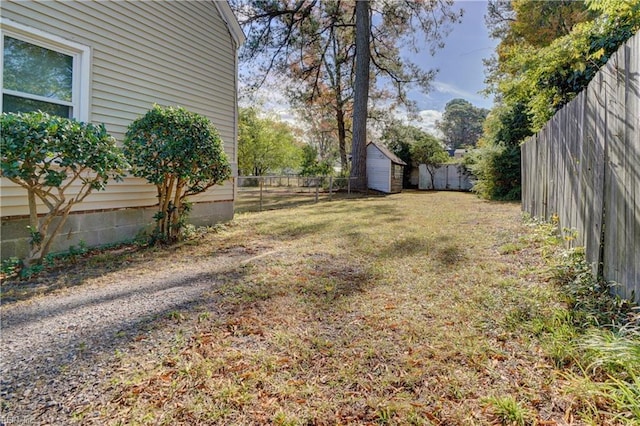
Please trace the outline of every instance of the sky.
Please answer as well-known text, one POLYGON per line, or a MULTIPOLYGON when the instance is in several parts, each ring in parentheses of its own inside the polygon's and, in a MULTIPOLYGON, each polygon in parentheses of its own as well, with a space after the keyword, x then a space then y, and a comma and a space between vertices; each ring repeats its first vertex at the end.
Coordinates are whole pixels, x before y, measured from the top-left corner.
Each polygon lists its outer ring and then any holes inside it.
POLYGON ((496 40, 490 38, 483 19, 487 9, 487 2, 483 0, 456 1, 456 6, 465 10, 462 22, 454 26, 445 40, 445 47, 437 51, 435 56, 426 54, 415 60, 422 67, 426 69, 435 68, 439 70, 434 81, 432 90, 426 95, 416 91, 410 92, 410 97, 417 102, 423 122, 421 126, 427 130, 434 132, 435 121, 441 118, 446 103, 455 98, 464 98, 475 106, 490 109, 493 103, 492 98, 486 98, 478 93, 485 88, 483 59, 490 57, 494 51, 497 44, 496 40))
MULTIPOLYGON (((419 57, 412 55, 411 59, 424 69, 439 69, 432 86, 432 90, 426 95, 417 90, 409 91, 409 98, 417 103, 422 122, 411 122, 415 125, 436 134, 435 121, 441 119, 446 103, 455 98, 464 98, 476 106, 491 109, 492 99, 483 97, 479 92, 485 88, 483 59, 491 57, 498 42, 490 38, 484 22, 487 6, 487 0, 465 0, 455 2, 456 6, 465 10, 461 23, 454 25, 445 40, 445 47, 437 51, 434 56, 429 55, 427 46, 419 57)), ((272 111, 286 121, 294 121, 295 119, 288 110, 284 96, 275 92, 270 88, 263 108, 272 111)), ((399 118, 403 118, 403 114, 399 112, 399 118)))

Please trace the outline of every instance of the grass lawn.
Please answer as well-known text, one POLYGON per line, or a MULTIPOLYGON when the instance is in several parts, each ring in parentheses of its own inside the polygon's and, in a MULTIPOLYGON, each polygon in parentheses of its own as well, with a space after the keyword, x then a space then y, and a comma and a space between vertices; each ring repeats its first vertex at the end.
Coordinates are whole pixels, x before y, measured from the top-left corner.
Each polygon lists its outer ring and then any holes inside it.
POLYGON ((240 264, 226 281, 212 286, 208 301, 210 312, 175 312, 176 337, 162 357, 142 350, 121 356, 121 366, 105 386, 105 400, 77 413, 76 418, 87 423, 116 424, 334 425, 339 424, 449 425, 530 424, 548 425, 581 424, 579 405, 567 390, 564 371, 566 356, 561 345, 551 347, 543 341, 544 327, 532 328, 531 319, 552 318, 563 309, 541 257, 542 240, 523 222, 519 204, 485 202, 470 194, 451 192, 407 192, 391 196, 337 200, 285 210, 240 214, 224 230, 203 236, 198 244, 175 250, 169 256, 206 256, 235 247, 254 247, 256 256, 240 264), (99 418, 89 418, 88 413, 100 413, 99 418))

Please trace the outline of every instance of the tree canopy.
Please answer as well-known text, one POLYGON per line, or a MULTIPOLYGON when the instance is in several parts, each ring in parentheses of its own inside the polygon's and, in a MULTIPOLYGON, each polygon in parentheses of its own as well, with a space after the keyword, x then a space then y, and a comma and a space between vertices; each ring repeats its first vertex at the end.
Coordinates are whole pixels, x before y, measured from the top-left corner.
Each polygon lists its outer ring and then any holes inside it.
POLYGON ((1 176, 7 178, 27 191, 29 210, 30 251, 24 261, 25 268, 32 263, 39 263, 48 252, 54 239, 64 225, 72 208, 83 201, 93 190, 103 190, 109 179, 121 180, 128 165, 120 149, 116 146, 115 139, 108 134, 104 125, 96 125, 60 117, 39 111, 24 113, 3 113, 0 117, 0 130, 1 176), (47 212, 39 219, 36 199, 46 206, 47 212))
POLYGON ((320 159, 317 148, 311 145, 304 145, 302 148, 302 158, 300 171, 300 175, 305 176, 327 176, 333 174, 333 168, 330 160, 324 159, 320 159))
POLYGON ((287 170, 298 169, 302 158, 302 146, 296 139, 290 126, 285 123, 272 118, 261 117, 257 108, 240 108, 239 120, 238 163, 241 175, 249 175, 260 176, 270 173, 280 173, 287 170))
POLYGON ((450 101, 446 104, 442 119, 436 123, 437 128, 442 132, 444 144, 451 149, 456 149, 465 146, 475 146, 482 133, 482 125, 489 111, 486 109, 476 107, 469 102, 463 99, 458 98, 450 101))
MULTIPOLYGON (((497 18, 498 14, 489 15, 488 23, 495 29, 494 33, 502 39, 497 49, 497 57, 490 66, 488 81, 491 90, 497 97, 499 101, 511 106, 523 103, 531 117, 532 130, 537 131, 548 121, 555 112, 578 94, 617 48, 640 28, 640 3, 635 0, 600 0, 544 2, 519 1, 510 2, 511 9, 502 5, 507 23, 497 18)), ((492 2, 494 13, 497 8, 496 2, 492 2)))
POLYGON ((436 137, 414 126, 405 124, 398 121, 390 121, 383 130, 381 140, 390 150, 407 164, 404 169, 403 183, 405 187, 410 187, 412 170, 420 164, 427 164, 429 173, 435 172, 436 168, 450 159, 442 144, 436 137))
POLYGON ((493 36, 501 39, 494 58, 487 62, 488 92, 495 94, 496 106, 486 119, 483 135, 479 142, 481 149, 469 158, 469 166, 477 178, 474 190, 489 198, 516 199, 520 197, 520 143, 528 136, 541 129, 554 114, 585 88, 599 69, 619 47, 624 42, 640 29, 640 3, 636 0, 600 0, 541 2, 518 0, 508 1, 490 0, 487 22, 493 36))
POLYGON ((422 164, 426 165, 427 171, 429 173, 431 181, 431 188, 435 188, 434 179, 436 170, 441 165, 449 160, 449 156, 439 140, 434 136, 424 132, 419 139, 412 145, 411 150, 412 161, 418 165, 422 164))
POLYGON ((453 9, 453 1, 425 2, 380 0, 369 2, 299 0, 277 1, 237 0, 232 2, 241 23, 249 36, 241 55, 244 60, 258 61, 256 85, 262 83, 270 72, 276 72, 303 82, 308 101, 331 98, 335 109, 339 132, 341 159, 345 163, 346 149, 342 148, 347 133, 339 127, 345 125, 344 116, 354 102, 352 126, 352 175, 361 182, 366 173, 366 124, 368 113, 369 91, 384 84, 389 90, 376 92, 392 96, 397 101, 410 106, 406 91, 414 84, 426 91, 436 71, 422 69, 400 54, 402 47, 417 53, 421 46, 429 46, 432 52, 441 45, 449 24, 458 20, 462 13, 453 9), (328 98, 321 95, 327 92, 331 93, 328 98))

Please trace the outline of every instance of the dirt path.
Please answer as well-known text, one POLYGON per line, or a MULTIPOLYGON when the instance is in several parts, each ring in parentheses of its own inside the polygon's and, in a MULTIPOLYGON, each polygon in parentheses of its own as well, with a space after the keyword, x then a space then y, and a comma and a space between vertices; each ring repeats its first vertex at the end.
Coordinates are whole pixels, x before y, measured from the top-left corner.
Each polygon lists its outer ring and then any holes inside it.
POLYGON ((173 339, 173 327, 165 327, 186 312, 198 312, 202 305, 203 295, 231 276, 242 261, 254 257, 257 251, 240 248, 205 259, 201 258, 178 262, 155 259, 137 265, 133 273, 127 268, 88 280, 87 284, 28 300, 2 306, 1 329, 2 356, 0 360, 2 409, 0 424, 59 423, 60 419, 67 419, 75 407, 97 398, 98 386, 113 368, 114 354, 126 352, 128 347, 138 341, 144 340, 146 348, 151 352, 164 339, 173 339))

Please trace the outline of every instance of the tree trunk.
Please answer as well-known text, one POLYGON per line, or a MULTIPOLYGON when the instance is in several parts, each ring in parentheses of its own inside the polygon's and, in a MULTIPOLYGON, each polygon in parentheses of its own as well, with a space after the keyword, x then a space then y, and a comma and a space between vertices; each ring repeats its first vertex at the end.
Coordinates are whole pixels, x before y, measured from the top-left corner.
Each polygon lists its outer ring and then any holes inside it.
POLYGON ((69 203, 61 212, 57 212, 54 216, 60 218, 54 229, 51 233, 48 232, 48 228, 49 224, 46 224, 46 228, 43 228, 43 244, 40 250, 39 257, 39 263, 42 259, 42 258, 48 254, 51 246, 55 237, 63 227, 67 220, 72 207, 74 203, 69 203))
POLYGON ((365 0, 358 0, 355 8, 356 22, 356 54, 354 96, 353 118, 351 184, 353 189, 357 191, 367 190, 366 159, 367 127, 369 79, 370 57, 370 27, 369 2, 365 0))
POLYGON ((431 189, 434 190, 435 190, 435 180, 434 180, 436 169, 432 169, 433 166, 431 167, 427 165, 427 170, 430 176, 431 184, 431 189))
POLYGON ((183 195, 185 183, 183 179, 179 178, 178 179, 175 189, 173 204, 173 210, 171 213, 171 220, 169 226, 170 241, 172 242, 180 240, 182 235, 182 228, 180 224, 182 217, 182 211, 183 195))
POLYGON ((340 105, 336 111, 336 115, 338 130, 339 151, 340 153, 341 169, 343 172, 348 170, 348 163, 346 151, 346 129, 344 117, 344 111, 340 105))
POLYGON ((42 236, 39 232, 39 222, 37 214, 36 197, 35 192, 31 190, 27 190, 30 216, 29 220, 30 242, 30 248, 29 253, 23 261, 24 267, 29 267, 37 257, 42 245, 42 236))

